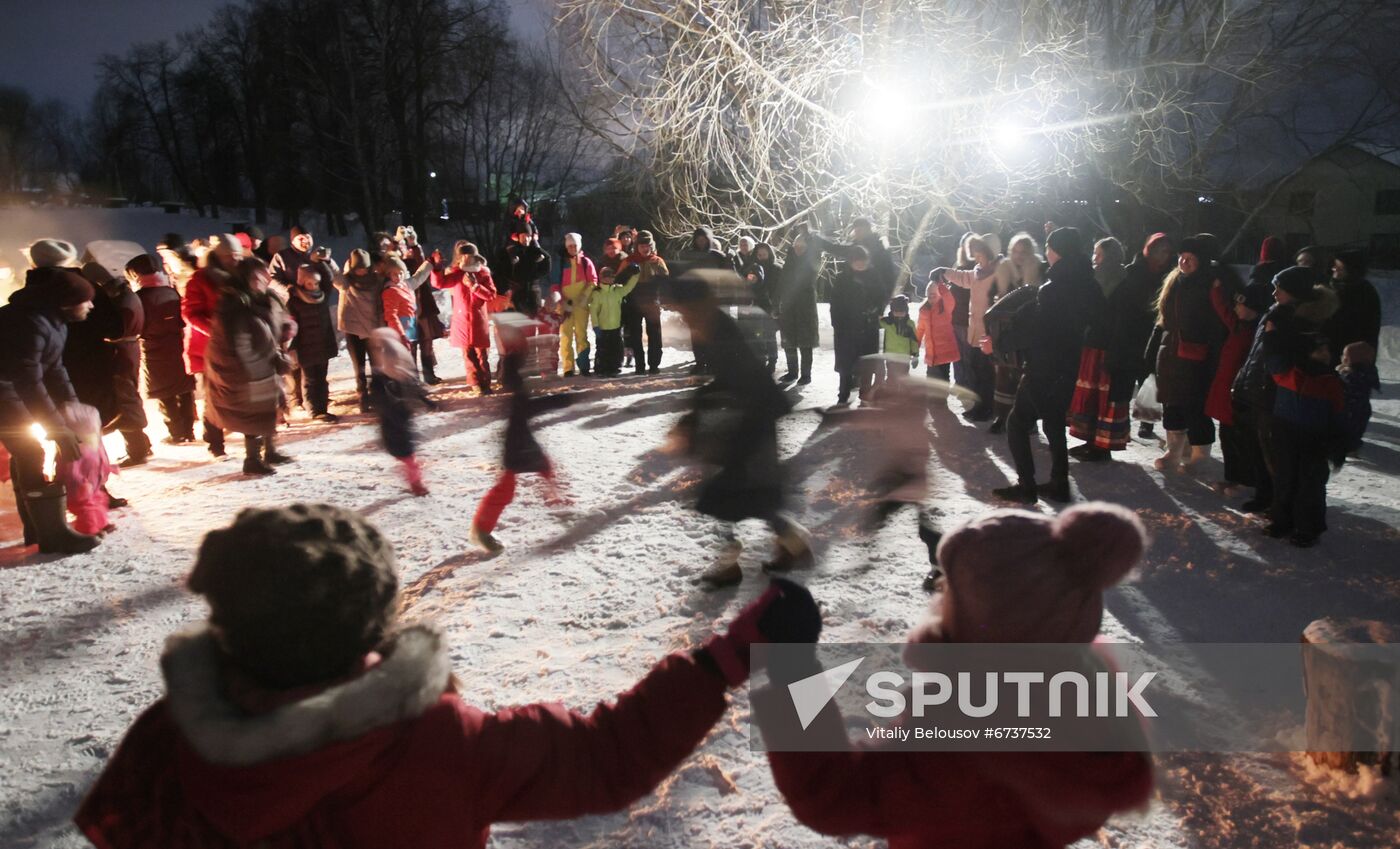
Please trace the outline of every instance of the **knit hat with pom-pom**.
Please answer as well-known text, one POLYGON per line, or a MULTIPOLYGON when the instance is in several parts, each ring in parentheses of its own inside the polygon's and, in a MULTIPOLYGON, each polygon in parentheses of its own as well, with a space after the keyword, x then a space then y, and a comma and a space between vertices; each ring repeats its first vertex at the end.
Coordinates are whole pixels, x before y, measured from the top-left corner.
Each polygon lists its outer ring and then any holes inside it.
POLYGON ((1146 533, 1140 520, 1127 509, 1100 501, 1073 506, 1056 517, 1016 510, 1000 510, 952 531, 941 540, 937 552, 938 563, 946 575, 946 588, 940 600, 942 638, 957 642, 1011 642, 1090 643, 1099 632, 1104 591, 1122 580, 1138 562, 1146 546, 1146 533))
POLYGON ((332 680, 353 671, 360 660, 381 642, 395 619, 398 582, 393 551, 387 540, 366 520, 352 511, 326 504, 297 504, 273 509, 250 508, 241 511, 230 526, 210 532, 203 541, 188 581, 190 590, 204 597, 210 608, 210 625, 229 660, 268 688, 287 689, 332 680))

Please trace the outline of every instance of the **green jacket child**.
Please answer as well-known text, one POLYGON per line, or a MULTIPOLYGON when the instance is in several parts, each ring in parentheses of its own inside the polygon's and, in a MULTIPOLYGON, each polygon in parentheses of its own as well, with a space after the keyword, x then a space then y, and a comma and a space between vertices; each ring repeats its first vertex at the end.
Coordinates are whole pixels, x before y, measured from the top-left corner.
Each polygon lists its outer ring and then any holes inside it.
POLYGON ((596 289, 593 293, 589 307, 591 318, 595 329, 607 331, 620 329, 622 321, 621 310, 622 301, 636 286, 640 277, 638 273, 628 274, 628 281, 624 284, 617 283, 615 274, 607 274, 613 269, 604 269, 596 289))
POLYGON ((908 300, 903 296, 897 296, 890 301, 890 312, 880 319, 879 324, 883 331, 882 353, 902 355, 912 358, 917 356, 920 346, 914 323, 909 317, 908 300))

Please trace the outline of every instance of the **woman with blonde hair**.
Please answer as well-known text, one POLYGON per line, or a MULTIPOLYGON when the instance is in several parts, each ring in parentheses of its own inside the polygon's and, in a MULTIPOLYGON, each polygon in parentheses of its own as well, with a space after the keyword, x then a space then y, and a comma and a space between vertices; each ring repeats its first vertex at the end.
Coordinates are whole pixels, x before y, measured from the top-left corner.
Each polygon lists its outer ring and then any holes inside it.
POLYGON ((1003 256, 1001 238, 991 232, 966 240, 966 251, 977 263, 971 270, 943 269, 940 277, 948 284, 970 290, 969 317, 967 341, 970 348, 974 384, 972 388, 980 400, 963 416, 970 421, 985 421, 992 418, 995 375, 990 353, 991 343, 986 333, 984 317, 992 302, 991 297, 992 290, 1007 291, 1011 283, 1011 269, 1003 256))
MULTIPOLYGON (((1005 264, 1011 273, 1005 281, 998 277, 989 301, 994 305, 1011 292, 1022 287, 1037 289, 1045 280, 1046 263, 1035 240, 1025 231, 1018 233, 1011 239, 1005 264)), ((1013 347, 1007 346, 1007 350, 994 350, 992 355, 994 370, 993 410, 996 417, 988 431, 991 435, 1003 433, 1022 375, 1020 353, 1013 347)), ((990 318, 985 316, 988 336, 995 340, 990 318)))

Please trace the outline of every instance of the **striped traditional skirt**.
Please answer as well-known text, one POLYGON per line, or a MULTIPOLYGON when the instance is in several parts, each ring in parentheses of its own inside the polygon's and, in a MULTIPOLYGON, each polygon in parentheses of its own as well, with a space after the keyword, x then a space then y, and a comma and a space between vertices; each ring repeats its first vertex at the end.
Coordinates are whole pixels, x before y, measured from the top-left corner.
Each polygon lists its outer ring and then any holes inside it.
POLYGON ((1084 440, 1097 448, 1109 450, 1121 450, 1127 447, 1130 431, 1129 419, 1133 381, 1120 379, 1115 383, 1106 365, 1106 355, 1103 349, 1083 348, 1075 390, 1068 417, 1071 436, 1084 440))

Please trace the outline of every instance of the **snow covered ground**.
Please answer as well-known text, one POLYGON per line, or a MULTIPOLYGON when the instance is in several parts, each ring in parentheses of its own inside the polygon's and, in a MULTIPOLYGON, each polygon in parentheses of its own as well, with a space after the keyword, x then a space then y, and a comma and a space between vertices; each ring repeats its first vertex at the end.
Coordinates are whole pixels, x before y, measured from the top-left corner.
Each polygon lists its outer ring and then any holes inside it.
MULTIPOLYGON (((541 490, 527 477, 497 531, 507 550, 488 560, 466 545, 469 516, 498 469, 504 399, 467 399, 459 357, 441 341, 443 411, 419 419, 431 496, 415 499, 404 490, 368 419, 350 412, 348 362, 337 362, 332 387, 344 418, 335 426, 296 421, 281 443, 297 460, 274 477, 251 480, 240 475, 241 443, 230 443, 231 458, 214 462, 200 446, 158 447, 150 465, 121 473, 111 487, 133 504, 114 515, 119 529, 89 556, 25 556, 8 486, 0 498, 0 801, 0 847, 71 847, 83 844, 66 822, 129 722, 162 691, 156 661, 164 635, 205 613, 181 585, 203 533, 228 522, 239 508, 301 500, 329 501, 360 509, 391 537, 399 556, 407 619, 433 619, 445 628, 468 700, 489 708, 549 699, 582 709, 627 687, 666 652, 695 645, 763 588, 757 564, 768 555, 765 528, 743 526, 749 580, 733 591, 703 592, 690 583, 720 545, 717 526, 690 509, 699 473, 662 458, 655 449, 686 403, 685 351, 667 350, 666 369, 656 377, 574 381, 575 404, 540 418, 536 429, 578 502, 570 515, 545 507, 541 490)), ((1310 552, 1266 539, 1205 484, 1219 476, 1218 460, 1192 477, 1165 478, 1150 467, 1157 443, 1135 443, 1122 462, 1071 467, 1078 496, 1118 501, 1136 508, 1155 536, 1138 581, 1108 596, 1109 635, 1149 641, 1292 642, 1310 620, 1328 614, 1400 620, 1400 384, 1389 382, 1379 399, 1365 452, 1333 479, 1329 534, 1310 552)), ((1160 758, 1160 794, 1148 814, 1116 820, 1086 847, 1379 847, 1400 843, 1397 780, 1345 779, 1314 771, 1298 756, 1179 755, 1160 758)), ((829 349, 818 353, 815 383, 792 393, 798 409, 781 424, 782 447, 803 498, 797 512, 819 541, 820 565, 802 576, 825 608, 824 641, 899 641, 926 610, 919 583, 928 565, 908 511, 873 536, 861 531, 868 434, 825 423, 820 410, 836 396, 829 349)), ((882 845, 869 839, 831 840, 799 826, 776 795, 765 760, 749 750, 746 695, 736 693, 729 713, 695 754, 654 795, 621 814, 561 822, 499 825, 492 847, 797 847, 882 845)), ((1004 439, 990 437, 950 413, 931 420, 933 504, 947 526, 990 510, 989 488, 1002 483, 1010 465, 1004 439)), ((1394 359, 1383 363, 1383 376, 1400 374, 1394 359)), ((109 453, 121 456, 120 439, 108 438, 109 453)), ((164 435, 153 409, 151 436, 164 435)))

